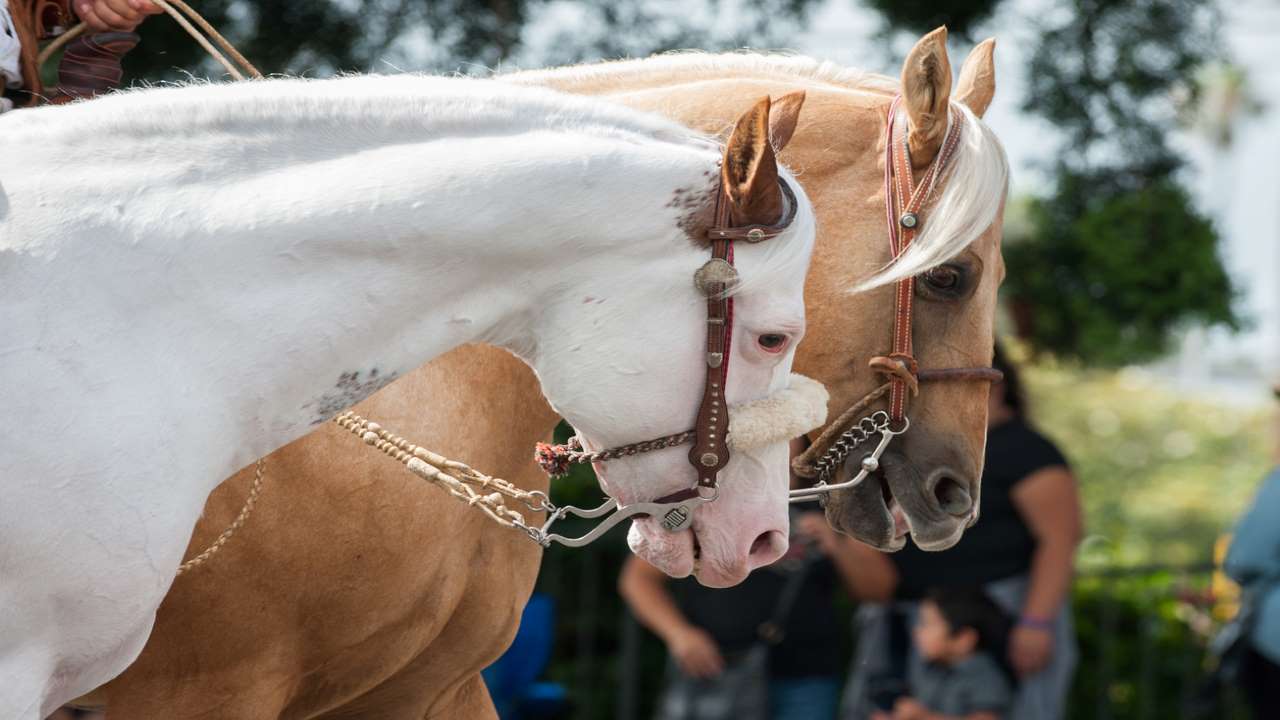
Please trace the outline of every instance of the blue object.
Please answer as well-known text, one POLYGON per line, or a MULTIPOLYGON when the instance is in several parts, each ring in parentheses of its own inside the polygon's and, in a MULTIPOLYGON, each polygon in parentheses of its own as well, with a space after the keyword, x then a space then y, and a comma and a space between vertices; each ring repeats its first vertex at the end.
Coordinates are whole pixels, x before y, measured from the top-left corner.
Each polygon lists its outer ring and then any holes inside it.
POLYGON ((1255 650, 1273 662, 1280 663, 1280 468, 1276 468, 1265 479, 1251 506, 1236 526, 1224 565, 1227 574, 1247 592, 1256 593, 1256 613, 1250 639, 1255 650))
POLYGON ((817 720, 836 717, 839 703, 841 688, 840 680, 835 677, 814 676, 794 678, 770 678, 769 683, 769 695, 770 715, 773 720, 817 720))
POLYGON ((528 720, 553 717, 567 709, 567 694, 561 685, 536 681, 547 668, 554 642, 555 600, 546 594, 535 593, 530 598, 523 611, 519 628, 510 648, 496 661, 481 672, 500 717, 504 720, 528 720))

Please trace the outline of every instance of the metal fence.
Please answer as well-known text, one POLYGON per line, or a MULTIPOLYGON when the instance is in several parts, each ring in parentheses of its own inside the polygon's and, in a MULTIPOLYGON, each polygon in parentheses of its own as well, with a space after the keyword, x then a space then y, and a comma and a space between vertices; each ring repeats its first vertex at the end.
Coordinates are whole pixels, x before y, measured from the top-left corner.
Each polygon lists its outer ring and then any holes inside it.
MULTIPOLYGON (((1247 719, 1233 690, 1209 688, 1205 645, 1215 626, 1211 588, 1212 565, 1116 567, 1084 572, 1078 577, 1073 594, 1080 658, 1069 706, 1070 719, 1110 720, 1247 719)), ((566 688, 571 705, 564 717, 578 720, 651 718, 654 702, 661 688, 666 653, 660 641, 638 625, 623 604, 616 590, 617 575, 628 550, 618 537, 578 551, 551 551, 546 555, 537 590, 554 598, 557 609, 556 643, 548 676, 566 688)), ((850 647, 854 641, 846 627, 838 632, 850 647)))

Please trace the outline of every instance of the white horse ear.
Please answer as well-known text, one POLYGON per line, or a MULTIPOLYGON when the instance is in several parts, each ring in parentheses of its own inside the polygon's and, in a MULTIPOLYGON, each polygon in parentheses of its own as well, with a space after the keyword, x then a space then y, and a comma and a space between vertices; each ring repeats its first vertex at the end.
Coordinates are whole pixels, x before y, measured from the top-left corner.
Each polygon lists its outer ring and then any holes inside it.
POLYGON ((956 87, 956 100, 966 105, 976 115, 981 118, 988 108, 995 92, 994 64, 993 56, 996 42, 994 38, 989 38, 975 46, 962 65, 956 87))
POLYGON ((731 203, 731 218, 734 225, 771 225, 778 221, 784 210, 781 191, 778 185, 778 170, 775 151, 770 141, 770 98, 765 96, 739 118, 726 145, 721 174, 723 186, 731 203))
POLYGON ((948 111, 952 83, 951 68, 946 50, 946 26, 935 29, 921 38, 909 53, 904 63, 901 78, 903 105, 909 119, 908 142, 910 147, 912 164, 917 167, 928 166, 939 150, 947 129, 948 111))
POLYGON ((775 153, 781 152, 789 142, 796 128, 800 111, 806 98, 804 89, 786 94, 772 101, 770 112, 770 122, 769 133, 770 141, 775 153))

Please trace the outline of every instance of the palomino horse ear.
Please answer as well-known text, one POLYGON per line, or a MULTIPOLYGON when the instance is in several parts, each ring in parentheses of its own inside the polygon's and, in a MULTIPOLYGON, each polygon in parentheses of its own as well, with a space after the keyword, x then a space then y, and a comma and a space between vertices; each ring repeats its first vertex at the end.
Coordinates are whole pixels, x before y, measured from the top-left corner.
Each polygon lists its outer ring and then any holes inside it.
POLYGON ((945 46, 947 34, 945 26, 938 28, 924 36, 909 53, 904 64, 901 79, 903 103, 909 122, 908 140, 913 167, 926 167, 938 153, 946 131, 952 78, 951 69, 945 46))
POLYGON ((775 153, 781 152, 789 142, 796 128, 800 111, 807 95, 803 89, 786 94, 772 101, 770 112, 769 134, 770 142, 775 153))
POLYGON ((995 46, 995 38, 989 38, 974 47, 962 65, 956 87, 956 100, 968 107, 977 117, 982 117, 989 106, 995 91, 993 54, 995 46))
POLYGON ((736 226, 756 224, 769 225, 776 223, 782 215, 784 209, 781 191, 778 185, 778 170, 775 152, 769 140, 770 111, 771 101, 766 95, 739 118, 726 145, 721 174, 722 183, 731 205, 731 221, 736 226))

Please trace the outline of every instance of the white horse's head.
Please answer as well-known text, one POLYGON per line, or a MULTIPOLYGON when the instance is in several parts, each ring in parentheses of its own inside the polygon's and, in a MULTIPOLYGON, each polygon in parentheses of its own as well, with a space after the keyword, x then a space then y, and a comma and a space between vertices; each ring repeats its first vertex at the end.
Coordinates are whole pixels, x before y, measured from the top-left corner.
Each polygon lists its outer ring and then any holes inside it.
MULTIPOLYGON (((776 163, 775 154, 788 140, 804 97, 800 92, 771 103, 764 98, 738 120, 721 159, 708 154, 695 186, 673 188, 663 212, 623 222, 628 232, 670 237, 669 251, 660 258, 645 258, 645 270, 625 268, 574 285, 582 294, 553 301, 539 319, 538 346, 530 358, 548 398, 577 431, 585 450, 602 450, 684 431, 694 427, 708 377, 708 300, 695 285, 694 275, 711 257, 707 231, 712 225, 717 197, 722 188, 730 208, 730 227, 773 226, 794 215, 783 233, 758 243, 733 242, 733 261, 740 279, 728 294, 733 299, 725 401, 730 405, 730 459, 718 476, 718 497, 695 510, 691 528, 669 533, 654 516, 635 520, 628 541, 636 553, 672 576, 695 574, 704 585, 727 586, 740 582, 754 568, 771 563, 786 551, 788 532, 787 497, 789 481, 787 427, 793 436, 823 420, 826 395, 820 387, 790 387, 792 358, 805 329, 803 289, 815 232, 811 204, 795 180, 776 163), (757 401, 748 411, 735 413, 734 407, 757 401)), ((690 460, 690 445, 686 444, 595 464, 603 489, 623 505, 652 501, 695 486, 699 476, 690 460)), ((639 196, 651 189, 638 185, 633 190, 639 196)))

